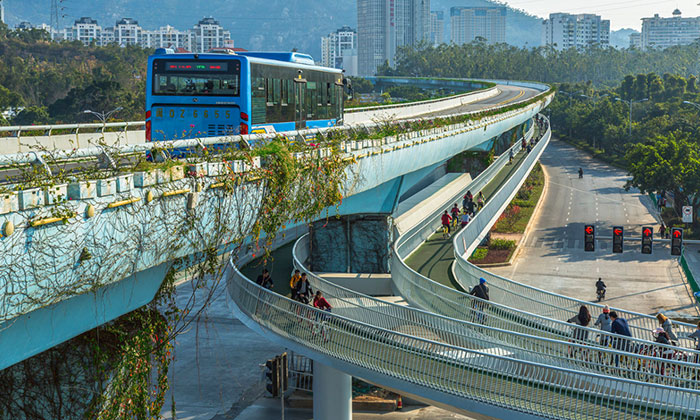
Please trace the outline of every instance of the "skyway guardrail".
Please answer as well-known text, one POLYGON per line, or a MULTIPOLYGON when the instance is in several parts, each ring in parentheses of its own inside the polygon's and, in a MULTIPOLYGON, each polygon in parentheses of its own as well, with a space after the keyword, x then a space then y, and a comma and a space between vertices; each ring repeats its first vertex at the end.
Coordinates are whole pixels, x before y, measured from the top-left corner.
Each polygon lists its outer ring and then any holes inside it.
POLYGON ((230 260, 224 274, 234 312, 246 325, 295 351, 356 376, 434 401, 461 409, 493 415, 493 407, 539 417, 572 419, 587 418, 622 419, 690 419, 700 415, 700 391, 638 382, 514 359, 493 349, 473 350, 445 344, 432 339, 390 330, 334 313, 328 313, 289 299, 259 286, 243 276, 230 260))
POLYGON ((294 244, 293 253, 295 268, 307 273, 313 289, 323 291, 324 295, 332 304, 334 313, 383 328, 427 338, 447 344, 476 350, 497 349, 513 358, 642 381, 692 389, 700 388, 700 365, 694 364, 695 356, 681 360, 666 359, 656 346, 650 343, 644 348, 644 354, 619 351, 606 346, 589 346, 587 337, 573 341, 567 327, 563 332, 564 338, 553 339, 531 334, 523 324, 501 322, 499 317, 494 323, 487 318, 500 316, 497 310, 492 310, 484 301, 462 299, 459 318, 453 318, 383 301, 334 284, 308 270, 305 263, 308 257, 309 237, 307 233, 294 244))

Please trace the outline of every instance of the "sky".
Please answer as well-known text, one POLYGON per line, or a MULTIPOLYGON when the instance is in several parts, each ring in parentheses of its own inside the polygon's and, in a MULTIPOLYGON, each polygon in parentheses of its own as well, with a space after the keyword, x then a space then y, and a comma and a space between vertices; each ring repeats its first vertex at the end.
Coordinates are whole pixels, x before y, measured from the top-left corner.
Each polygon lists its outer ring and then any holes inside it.
POLYGON ((605 0, 511 0, 506 3, 513 7, 525 10, 531 14, 546 18, 552 12, 581 13, 592 13, 600 15, 611 22, 611 31, 623 28, 632 28, 641 31, 641 17, 651 17, 657 13, 662 17, 670 17, 675 8, 679 8, 685 17, 691 17, 700 16, 699 0, 621 0, 617 1, 605 0))

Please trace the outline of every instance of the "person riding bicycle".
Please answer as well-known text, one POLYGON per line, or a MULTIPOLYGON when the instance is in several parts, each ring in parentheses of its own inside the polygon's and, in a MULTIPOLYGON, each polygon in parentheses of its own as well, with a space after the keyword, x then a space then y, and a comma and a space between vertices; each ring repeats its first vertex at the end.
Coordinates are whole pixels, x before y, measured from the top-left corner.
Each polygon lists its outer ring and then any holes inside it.
POLYGON ((579 178, 582 178, 583 176, 583 169, 580 167, 578 172, 579 178))
POLYGON ((460 210, 457 203, 456 202, 450 211, 451 215, 451 216, 454 222, 455 222, 460 219, 459 218, 460 210))
POLYGON ((450 232, 450 224, 452 219, 453 218, 449 215, 447 210, 445 210, 443 215, 441 216, 441 220, 443 228, 444 230, 445 228, 448 233, 450 232))
POLYGON ((465 212, 461 217, 461 226, 464 227, 470 222, 471 218, 470 214, 467 212, 465 212))
POLYGON ((330 312, 332 308, 330 304, 328 302, 323 296, 321 291, 320 290, 316 292, 316 293, 313 300, 313 306, 316 308, 330 312))
POLYGON ((485 203, 485 199, 482 191, 480 191, 477 196, 477 206, 478 210, 481 210, 483 207, 485 203))

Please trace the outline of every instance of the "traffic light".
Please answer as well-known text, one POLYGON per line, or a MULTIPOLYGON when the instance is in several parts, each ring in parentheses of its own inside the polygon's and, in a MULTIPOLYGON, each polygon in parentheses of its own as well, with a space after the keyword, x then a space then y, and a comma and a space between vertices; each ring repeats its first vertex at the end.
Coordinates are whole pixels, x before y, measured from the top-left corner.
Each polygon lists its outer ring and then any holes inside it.
POLYGON ((591 225, 585 225, 584 230, 584 252, 591 252, 595 251, 595 226, 591 225))
POLYGON ((643 254, 652 254, 653 227, 646 226, 642 228, 642 250, 641 250, 643 254))
POLYGON ((277 356, 273 359, 269 359, 265 364, 266 371, 265 375, 268 382, 266 386, 267 391, 273 396, 271 397, 277 397, 279 394, 280 385, 279 364, 279 356, 277 356))
POLYGON ((619 226, 615 226, 613 229, 613 238, 612 253, 623 253, 623 240, 624 231, 623 227, 619 226))
POLYGON ((683 228, 671 228, 671 255, 681 255, 682 251, 683 233, 683 228))

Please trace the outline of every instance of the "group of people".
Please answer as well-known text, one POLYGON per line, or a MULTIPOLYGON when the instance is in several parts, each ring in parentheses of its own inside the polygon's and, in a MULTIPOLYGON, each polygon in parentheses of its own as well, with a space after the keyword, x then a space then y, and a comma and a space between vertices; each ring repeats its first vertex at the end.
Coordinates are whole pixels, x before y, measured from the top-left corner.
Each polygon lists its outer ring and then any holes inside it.
MULTIPOLYGON (((311 304, 316 308, 330 312, 332 307, 319 290, 314 293, 308 280, 306 273, 302 273, 297 268, 292 276, 290 280, 291 298, 305 304, 311 304)), ((261 274, 257 278, 256 283, 265 288, 272 290, 275 286, 268 269, 263 269, 261 274)))
POLYGON ((311 303, 315 308, 331 312, 332 307, 325 298, 320 290, 317 290, 315 295, 308 280, 306 273, 302 273, 297 268, 292 276, 289 283, 293 299, 305 304, 311 303))
POLYGON ((477 195, 476 200, 474 198, 471 191, 467 191, 463 199, 461 210, 457 203, 449 210, 445 210, 441 218, 443 229, 447 234, 449 234, 453 225, 456 227, 458 223, 463 227, 467 225, 476 214, 476 213, 482 209, 485 203, 484 193, 480 191, 477 195))
MULTIPOLYGON (((630 329, 626 320, 618 315, 616 311, 611 311, 608 305, 605 305, 597 319, 593 325, 604 331, 619 335, 619 339, 613 338, 611 343, 608 343, 608 336, 601 336, 601 344, 606 345, 610 344, 615 349, 626 351, 634 351, 630 346, 628 341, 623 337, 632 337, 630 329)), ((653 330, 652 333, 655 342, 666 345, 678 346, 678 338, 673 329, 673 324, 671 319, 659 312, 656 316, 660 326, 653 330)), ((582 326, 588 326, 592 320, 590 313, 586 305, 581 305, 578 314, 566 321, 582 326)), ((583 329, 575 329, 573 338, 574 340, 583 342, 587 340, 588 336, 588 331, 583 329)), ((700 322, 695 332, 687 336, 687 338, 696 340, 696 349, 700 351, 700 322)))

